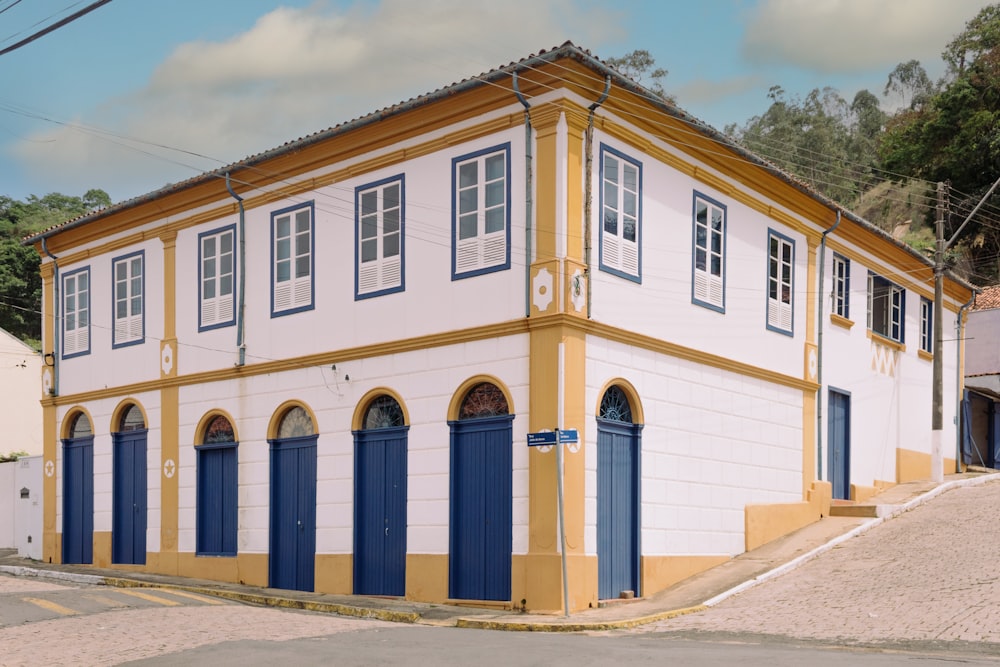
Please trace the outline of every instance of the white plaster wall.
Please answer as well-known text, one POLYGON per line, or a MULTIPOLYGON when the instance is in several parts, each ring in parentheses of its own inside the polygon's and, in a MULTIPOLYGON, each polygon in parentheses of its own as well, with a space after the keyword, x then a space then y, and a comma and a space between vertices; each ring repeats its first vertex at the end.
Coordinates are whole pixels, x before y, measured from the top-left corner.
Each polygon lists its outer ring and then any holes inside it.
MULTIPOLYGON (((641 285, 598 269, 601 224, 593 224, 591 241, 594 251, 592 318, 629 330, 797 377, 802 376, 802 346, 804 342, 806 286, 808 251, 804 236, 663 163, 601 132, 595 132, 595 165, 599 163, 601 142, 642 163, 641 239, 642 279, 641 285), (727 206, 725 269, 725 314, 692 303, 693 198, 696 191, 727 206), (794 240, 793 309, 793 337, 767 329, 768 229, 778 232, 794 240)), ((594 211, 599 213, 601 184, 599 169, 595 166, 592 185, 594 211)))
MULTIPOLYGON (((119 398, 101 399, 74 406, 60 406, 57 410, 57 433, 63 433, 64 420, 72 412, 82 407, 90 414, 94 437, 93 450, 94 532, 110 532, 112 528, 113 460, 112 430, 117 428, 112 423, 113 411, 125 401, 136 403, 142 408, 146 417, 147 432, 147 526, 146 547, 149 552, 159 551, 160 545, 162 472, 161 468, 160 401, 159 392, 147 392, 119 398)), ((60 442, 56 448, 56 531, 60 533, 63 529, 63 494, 64 466, 63 448, 60 442)))
MULTIPOLYGON (((601 388, 619 377, 631 383, 639 394, 646 421, 641 436, 641 546, 643 555, 736 555, 744 550, 744 508, 747 504, 794 502, 801 500, 802 466, 802 391, 588 335, 587 405, 599 406, 601 388)), ((596 554, 596 503, 597 445, 586 447, 586 552, 596 554)), ((596 419, 587 419, 587 443, 597 443, 596 419)))
MULTIPOLYGON (((63 360, 60 331, 59 394, 66 395, 108 387, 114 387, 158 378, 160 374, 160 343, 164 331, 163 244, 159 239, 153 238, 136 245, 88 257, 85 261, 60 266, 60 297, 62 297, 62 277, 68 272, 90 267, 90 353, 63 360), (113 317, 113 305, 112 260, 139 250, 145 250, 144 316, 145 336, 143 343, 112 349, 113 317)), ((46 341, 46 349, 50 349, 53 343, 46 341)))
POLYGON ((969 376, 983 374, 995 374, 1000 373, 1000 309, 969 311, 966 327, 966 355, 965 374, 969 376))
MULTIPOLYGON (((245 213, 246 263, 246 327, 247 363, 359 346, 489 324, 524 317, 525 302, 524 281, 524 133, 519 127, 397 164, 262 207, 250 208, 245 213), (471 152, 510 143, 511 265, 510 269, 455 281, 451 280, 452 206, 452 159, 471 152), (354 208, 355 188, 401 174, 405 177, 404 268, 405 291, 355 301, 355 221, 354 208), (274 318, 270 317, 271 212, 310 201, 315 203, 315 309, 274 318)), ((236 361, 236 326, 198 333, 198 234, 238 222, 235 214, 180 231, 177 238, 177 299, 178 369, 181 374, 228 367, 236 361)), ((314 175, 344 167, 336 163, 314 175)))
POLYGON ((42 360, 40 355, 6 331, 0 329, 0 421, 4 434, 4 441, 0 448, 0 455, 20 451, 26 452, 30 455, 42 454, 42 410, 39 402, 42 396, 41 370, 42 360))
MULTIPOLYGON (((822 467, 824 479, 829 480, 828 399, 830 388, 851 393, 850 483, 870 486, 877 480, 894 482, 896 478, 896 448, 931 454, 932 385, 933 361, 919 357, 920 325, 919 316, 920 294, 906 283, 905 329, 905 350, 892 353, 869 338, 867 327, 867 278, 869 267, 862 261, 852 259, 850 269, 850 319, 855 324, 849 329, 832 324, 829 317, 831 301, 824 297, 821 324, 823 328, 821 416, 822 467)), ((955 458, 957 402, 958 398, 956 314, 946 309, 943 327, 943 455, 947 458, 955 458)), ((822 292, 827 298, 833 288, 831 274, 827 271, 822 292)), ((832 265, 832 252, 827 250, 826 268, 832 265)), ((872 270, 882 273, 877 266, 872 270)))
POLYGON ((317 506, 317 553, 346 554, 353 553, 353 451, 352 418, 359 401, 372 388, 389 388, 401 396, 409 416, 408 447, 407 550, 411 553, 447 554, 449 530, 449 447, 448 406, 459 385, 474 374, 495 375, 510 391, 516 416, 513 425, 513 553, 526 553, 528 541, 528 454, 526 444, 528 393, 528 336, 513 336, 357 360, 324 367, 294 368, 270 375, 183 387, 180 396, 180 478, 179 551, 193 552, 196 548, 196 426, 209 410, 220 409, 232 416, 239 440, 238 547, 240 553, 268 553, 269 449, 266 430, 275 411, 287 400, 303 401, 315 414, 318 437, 317 506))

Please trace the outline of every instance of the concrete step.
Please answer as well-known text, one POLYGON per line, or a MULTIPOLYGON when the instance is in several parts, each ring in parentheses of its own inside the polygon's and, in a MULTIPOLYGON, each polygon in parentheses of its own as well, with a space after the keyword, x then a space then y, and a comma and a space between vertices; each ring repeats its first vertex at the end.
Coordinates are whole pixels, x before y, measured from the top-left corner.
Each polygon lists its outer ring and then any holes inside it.
POLYGON ((881 506, 876 504, 863 503, 847 504, 837 503, 839 504, 831 504, 830 511, 830 516, 852 517, 875 518, 882 515, 878 512, 881 506))

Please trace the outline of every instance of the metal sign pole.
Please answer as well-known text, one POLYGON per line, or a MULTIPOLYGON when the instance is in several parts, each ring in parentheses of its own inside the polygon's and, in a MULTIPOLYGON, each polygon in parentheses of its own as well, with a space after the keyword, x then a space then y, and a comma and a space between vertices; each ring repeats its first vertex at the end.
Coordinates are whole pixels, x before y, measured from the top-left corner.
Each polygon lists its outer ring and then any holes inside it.
POLYGON ((558 518, 560 534, 560 546, 562 570, 562 580, 564 611, 566 618, 570 615, 568 592, 567 561, 566 548, 566 533, 564 520, 563 465, 563 444, 560 440, 559 434, 564 425, 563 421, 564 415, 564 342, 560 341, 558 349, 558 412, 556 434, 557 467, 558 518))

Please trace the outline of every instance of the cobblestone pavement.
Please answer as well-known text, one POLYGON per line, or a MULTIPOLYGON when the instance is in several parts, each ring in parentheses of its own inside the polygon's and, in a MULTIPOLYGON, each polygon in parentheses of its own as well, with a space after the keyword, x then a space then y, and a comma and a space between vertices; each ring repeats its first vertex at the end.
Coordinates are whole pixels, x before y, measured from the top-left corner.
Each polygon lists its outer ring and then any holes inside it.
MULTIPOLYGON (((53 619, 0 628, 0 667, 37 666, 78 666, 109 665, 167 655, 208 645, 240 640, 281 641, 393 626, 380 621, 353 619, 330 615, 229 604, 220 606, 127 609, 53 619)), ((27 593, 69 588, 37 581, 26 581, 4 578, 4 592, 27 593)))
POLYGON ((1000 554, 1000 481, 952 490, 826 552, 797 569, 730 598, 705 611, 653 624, 635 632, 676 632, 751 633, 848 644, 895 644, 911 642, 957 642, 997 644, 995 654, 1000 656, 1000 571, 996 562, 1000 554))

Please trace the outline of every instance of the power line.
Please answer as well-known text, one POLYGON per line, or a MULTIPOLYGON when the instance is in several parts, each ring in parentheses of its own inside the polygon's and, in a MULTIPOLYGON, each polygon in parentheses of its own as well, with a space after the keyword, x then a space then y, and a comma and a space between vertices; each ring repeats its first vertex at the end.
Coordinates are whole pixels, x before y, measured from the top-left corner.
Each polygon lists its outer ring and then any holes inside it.
MULTIPOLYGON (((112 1, 110 0, 97 0, 86 7, 36 32, 24 39, 10 46, 0 50, 0 56, 4 55, 20 48, 74 21, 102 6, 112 1)), ((11 5, 2 11, 5 11, 14 5, 11 5)))

